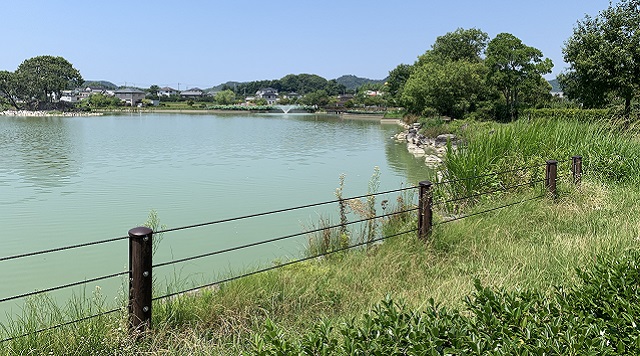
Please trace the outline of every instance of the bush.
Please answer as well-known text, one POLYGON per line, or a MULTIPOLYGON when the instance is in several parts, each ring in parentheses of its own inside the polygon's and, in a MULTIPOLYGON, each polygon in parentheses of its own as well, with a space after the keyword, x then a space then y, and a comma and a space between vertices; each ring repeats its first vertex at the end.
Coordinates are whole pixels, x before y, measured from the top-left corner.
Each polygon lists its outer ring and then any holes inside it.
POLYGON ((436 305, 431 298, 425 311, 419 312, 387 298, 361 317, 335 326, 325 321, 318 322, 307 335, 288 335, 270 320, 265 321, 263 333, 255 334, 253 341, 253 353, 261 355, 301 354, 306 355, 343 354, 356 355, 444 355, 448 354, 499 355, 628 355, 640 353, 640 330, 634 322, 640 318, 640 289, 638 283, 640 276, 640 252, 630 251, 624 255, 616 258, 602 257, 590 268, 577 272, 582 282, 568 290, 558 286, 550 296, 537 291, 516 291, 494 290, 475 283, 476 291, 466 299, 465 311, 449 310, 436 305))

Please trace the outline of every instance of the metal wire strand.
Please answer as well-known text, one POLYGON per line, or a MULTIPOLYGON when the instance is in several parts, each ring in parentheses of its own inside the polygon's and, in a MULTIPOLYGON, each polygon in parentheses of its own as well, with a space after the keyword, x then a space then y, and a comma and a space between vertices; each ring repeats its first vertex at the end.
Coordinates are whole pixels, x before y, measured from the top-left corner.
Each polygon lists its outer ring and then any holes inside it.
POLYGON ((542 198, 546 195, 542 195, 516 202, 504 205, 479 212, 474 213, 457 217, 439 222, 432 225, 435 226, 445 224, 454 221, 486 213, 504 208, 522 203, 533 200, 542 198))
POLYGON ((233 251, 278 241, 309 234, 337 228, 344 226, 368 221, 387 217, 413 211, 417 211, 418 207, 406 210, 364 219, 348 222, 344 224, 339 224, 307 231, 299 233, 287 235, 257 242, 247 244, 239 246, 193 256, 161 263, 152 266, 153 268, 157 268, 165 266, 189 261, 233 251))
POLYGON ((432 183, 435 185, 441 185, 459 182, 464 181, 492 176, 499 175, 521 171, 538 168, 546 166, 546 164, 537 165, 519 168, 514 169, 505 171, 488 173, 483 175, 476 176, 456 179, 432 183))
POLYGON ((539 180, 531 181, 524 183, 516 185, 498 189, 490 191, 479 193, 463 197, 433 203, 434 206, 439 205, 455 202, 481 196, 509 190, 528 185, 544 182, 547 179, 541 179, 539 180))
POLYGON ((154 301, 168 298, 201 289, 229 282, 260 273, 265 272, 301 262, 343 251, 388 239, 394 237, 418 231, 417 228, 406 231, 360 243, 319 254, 312 256, 302 258, 266 268, 243 274, 238 276, 232 277, 215 282, 191 288, 178 292, 171 293, 158 297, 153 298, 154 301))
POLYGON ((130 271, 124 271, 100 277, 93 278, 81 281, 71 283, 59 286, 31 292, 26 293, 10 297, 0 299, 0 303, 31 296, 49 292, 90 283, 112 278, 129 274, 130 271))
POLYGON ((126 236, 124 237, 119 237, 102 240, 84 243, 55 248, 33 252, 26 253, 10 256, 0 258, 0 262, 21 258, 28 257, 45 254, 73 249, 107 243, 128 239, 130 237, 126 236))
POLYGON ((32 332, 26 333, 19 335, 10 337, 0 340, 0 343, 2 343, 14 340, 20 338, 55 329, 73 324, 95 318, 114 313, 122 310, 122 308, 115 309, 109 310, 97 314, 66 322, 58 324, 44 328, 36 330, 32 332))
POLYGON ((364 198, 371 196, 375 196, 404 191, 419 188, 416 186, 411 186, 377 193, 367 194, 359 196, 311 204, 288 208, 253 214, 237 217, 224 219, 208 222, 190 225, 162 230, 154 232, 154 234, 165 233, 200 227, 241 220, 257 217, 298 210, 306 208, 314 207, 331 204, 338 203, 341 201, 345 201, 364 198))

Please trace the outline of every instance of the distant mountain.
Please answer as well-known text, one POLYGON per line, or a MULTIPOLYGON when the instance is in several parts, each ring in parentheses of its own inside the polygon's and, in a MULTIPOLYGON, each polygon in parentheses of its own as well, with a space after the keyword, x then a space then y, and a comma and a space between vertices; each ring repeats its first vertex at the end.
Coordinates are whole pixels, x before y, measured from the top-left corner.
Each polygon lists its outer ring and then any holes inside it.
POLYGON ((385 79, 377 80, 365 78, 358 77, 354 75, 344 75, 336 79, 337 83, 345 86, 347 90, 354 90, 361 86, 365 84, 382 84, 387 80, 385 79))
POLYGON ((106 89, 110 89, 110 90, 119 88, 118 87, 118 86, 111 82, 102 80, 101 81, 91 80, 89 81, 85 81, 82 87, 96 87, 106 89))
POLYGON ((562 92, 562 89, 557 79, 553 79, 553 80, 548 81, 549 83, 552 87, 552 92, 562 92))

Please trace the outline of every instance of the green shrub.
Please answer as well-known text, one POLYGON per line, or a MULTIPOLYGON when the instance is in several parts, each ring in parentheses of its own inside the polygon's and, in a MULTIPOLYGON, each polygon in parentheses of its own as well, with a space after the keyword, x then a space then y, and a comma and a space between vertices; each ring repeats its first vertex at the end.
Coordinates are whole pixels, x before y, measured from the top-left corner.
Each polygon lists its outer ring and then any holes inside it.
POLYGON ((516 291, 494 290, 475 283, 476 291, 466 298, 466 309, 462 311, 450 310, 437 306, 431 298, 425 311, 411 310, 405 305, 387 298, 361 317, 334 326, 325 321, 317 322, 308 334, 290 336, 269 319, 265 322, 263 332, 254 335, 252 342, 253 354, 264 355, 302 354, 307 355, 342 354, 355 355, 442 355, 461 354, 484 355, 637 355, 640 351, 640 330, 634 322, 640 318, 640 289, 638 284, 640 270, 638 250, 616 258, 602 258, 590 268, 579 272, 582 282, 568 291, 559 286, 550 296, 536 291, 516 291))

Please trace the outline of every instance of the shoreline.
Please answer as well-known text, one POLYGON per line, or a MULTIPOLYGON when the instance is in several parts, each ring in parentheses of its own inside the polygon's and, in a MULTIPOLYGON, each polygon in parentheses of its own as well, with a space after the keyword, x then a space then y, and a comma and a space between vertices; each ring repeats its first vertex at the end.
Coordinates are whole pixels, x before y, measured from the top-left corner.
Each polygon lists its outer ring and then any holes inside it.
POLYGON ((40 111, 18 110, 6 110, 0 112, 0 116, 28 117, 84 117, 101 116, 104 114, 100 112, 69 112, 47 111, 40 111))

